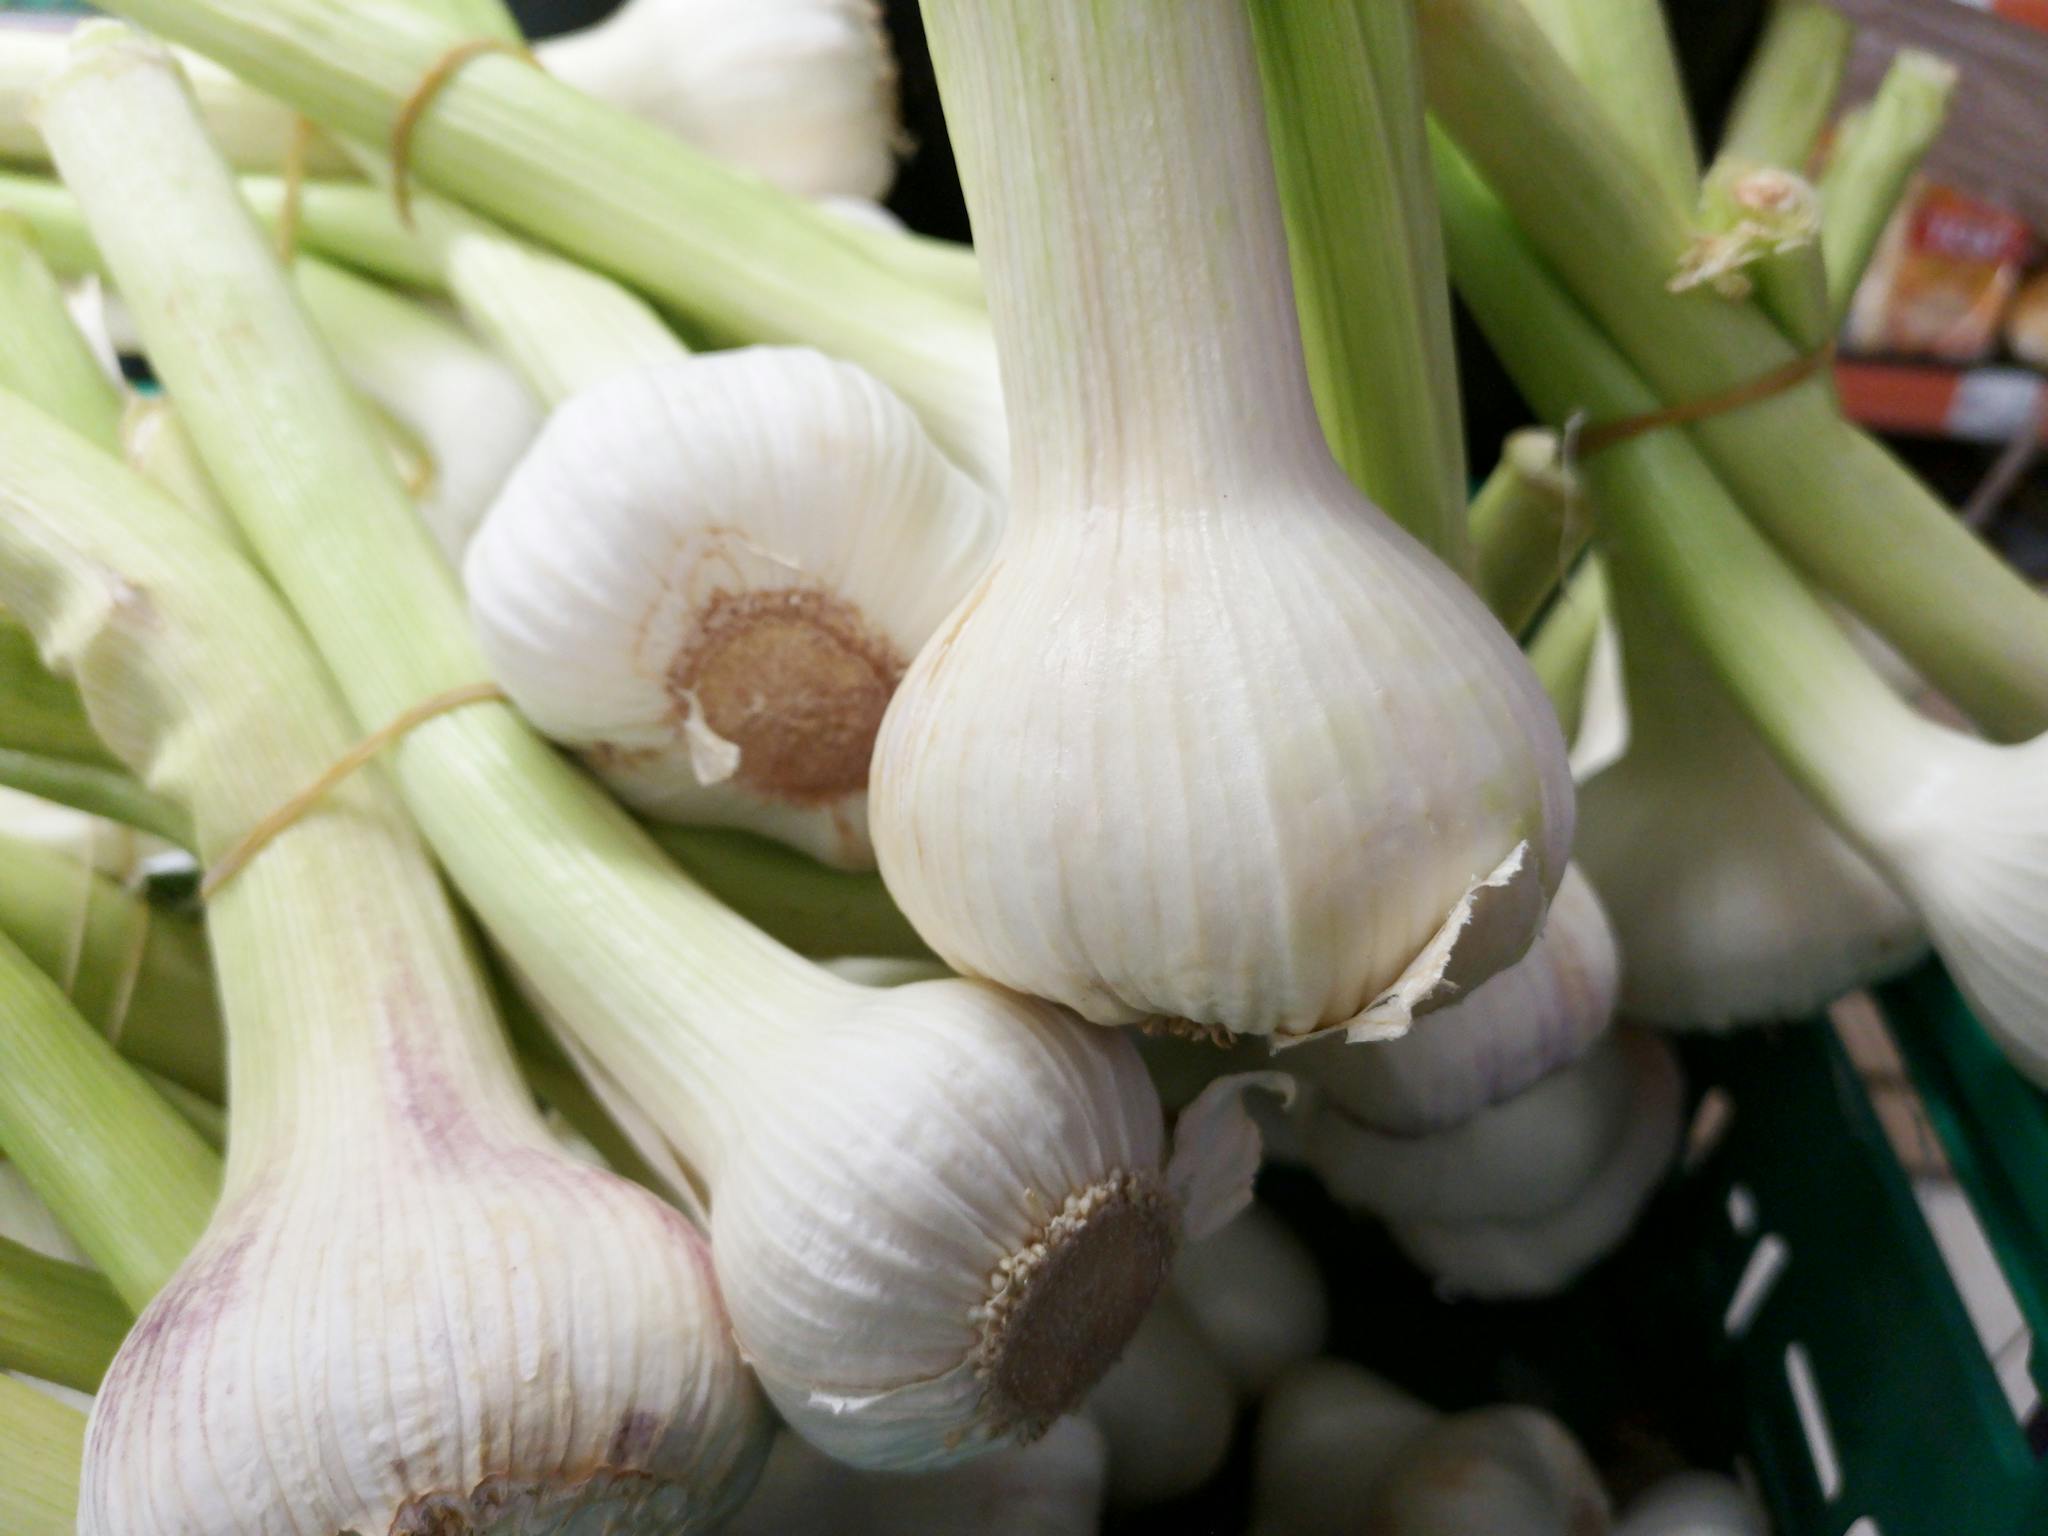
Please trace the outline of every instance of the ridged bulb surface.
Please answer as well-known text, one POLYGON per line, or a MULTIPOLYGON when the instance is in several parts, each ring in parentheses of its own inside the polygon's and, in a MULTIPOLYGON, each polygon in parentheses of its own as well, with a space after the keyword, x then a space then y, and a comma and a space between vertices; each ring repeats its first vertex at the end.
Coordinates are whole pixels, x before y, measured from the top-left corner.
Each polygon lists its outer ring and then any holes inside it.
POLYGON ((1611 1528, 1611 1509, 1604 1489, 1586 1454, 1561 1423, 1537 1409, 1498 1405, 1445 1418, 1410 1441, 1364 1510, 1359 1529, 1373 1536, 1604 1536, 1611 1528))
POLYGON ((750 828, 842 867, 871 867, 867 786, 874 735, 906 664, 988 562, 1001 520, 995 504, 940 453, 906 405, 866 372, 801 348, 748 348, 639 370, 589 387, 557 409, 471 543, 464 571, 475 629, 497 680, 540 731, 577 750, 624 799, 658 819, 750 828))
POLYGON ((424 1105, 394 1167, 367 1125, 360 1140, 297 1148, 225 1201, 195 1253, 141 1316, 102 1384, 90 1426, 81 1500, 81 1536, 445 1536, 582 1531, 652 1535, 708 1529, 746 1493, 768 1444, 769 1419, 731 1344, 703 1239, 677 1214, 634 1186, 526 1139, 494 1141, 424 1105))
POLYGON ((1413 1261, 1449 1288, 1481 1299, 1520 1299, 1554 1295, 1623 1242, 1673 1162, 1684 1130, 1684 1088, 1675 1053, 1664 1040, 1640 1031, 1624 1030, 1615 1037, 1629 1067, 1628 1097, 1620 1135, 1590 1177, 1560 1205, 1530 1219, 1456 1221, 1424 1220, 1390 1222, 1390 1233, 1413 1261))
POLYGON ((1383 1042, 1319 1041, 1287 1055, 1285 1065, 1315 1087, 1327 1103, 1364 1127, 1398 1137, 1422 1137, 1457 1126, 1488 1107, 1512 1098, 1583 1055, 1612 1023, 1620 977, 1614 935, 1594 890, 1574 862, 1549 906, 1543 930, 1521 961, 1482 984, 1467 998, 1430 1013, 1399 1039, 1383 1042))
POLYGON ((1060 1002, 1098 1024, 1167 1017, 1242 1033, 1297 1036, 1353 1022, 1386 1034, 1521 957, 1564 870, 1572 829, 1572 791, 1556 719, 1518 650, 1456 577, 1360 499, 1326 459, 1240 503, 1079 509, 1013 522, 993 568, 910 667, 877 740, 871 811, 878 859, 893 896, 932 947, 956 969, 1060 1002))
POLYGON ((1832 827, 1779 767, 1759 737, 1725 705, 1681 731, 1653 720, 1638 730, 1627 755, 1582 786, 1575 858, 1598 889, 1613 921, 1623 957, 1621 1007, 1631 1020, 1675 1028, 1718 1028, 1806 1016, 1844 992, 1900 972, 1925 954, 1926 941, 1918 918, 1887 880, 1832 827))
POLYGON ((904 140, 898 116, 896 65, 876 0, 633 0, 595 28, 540 43, 536 55, 549 74, 662 126, 681 138, 799 195, 879 198, 888 190, 904 140))
POLYGON ((1185 1113, 1170 1163, 1159 1102, 1129 1041, 1084 1026, 1047 1005, 958 980, 915 983, 866 996, 825 1029, 797 1034, 764 1078, 776 1096, 772 1111, 744 1102, 735 1113, 740 1128, 713 1175, 713 1247, 739 1342, 778 1410, 812 1444, 857 1466, 910 1469, 938 1466, 1038 1432, 1076 1405, 1121 1350, 1158 1293, 1183 1234, 1206 1230, 1248 1200, 1257 1139, 1236 1116, 1220 1137, 1200 1104, 1185 1113))

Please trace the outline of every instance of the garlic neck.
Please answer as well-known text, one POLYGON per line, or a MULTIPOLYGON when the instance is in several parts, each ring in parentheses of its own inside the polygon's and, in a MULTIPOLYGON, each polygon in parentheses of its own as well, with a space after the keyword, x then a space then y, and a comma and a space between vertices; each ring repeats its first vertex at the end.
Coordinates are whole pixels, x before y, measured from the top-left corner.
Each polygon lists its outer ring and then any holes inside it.
POLYGON ((982 259, 1009 414, 1019 522, 1053 509, 1210 506, 1294 463, 1326 455, 1308 388, 1249 23, 1241 0, 1124 0, 1111 4, 1044 4, 1042 0, 930 0, 924 11, 982 259))

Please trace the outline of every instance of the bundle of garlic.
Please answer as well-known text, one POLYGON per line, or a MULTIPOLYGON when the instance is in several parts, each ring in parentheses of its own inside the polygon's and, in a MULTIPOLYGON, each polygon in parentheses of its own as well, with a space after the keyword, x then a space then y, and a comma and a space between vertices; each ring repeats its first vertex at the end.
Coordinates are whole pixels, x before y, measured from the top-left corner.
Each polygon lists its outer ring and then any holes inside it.
MULTIPOLYGON (((414 730, 393 755, 400 791, 461 890, 535 999, 672 1168, 679 1195, 693 1178, 709 1201, 713 1253, 737 1339, 784 1416, 809 1439, 860 1465, 921 1466, 962 1458, 1042 1428, 1083 1397, 1143 1317, 1184 1234, 1198 1236, 1240 1206, 1257 1149, 1228 1083, 1182 1114, 1171 1160, 1156 1100, 1127 1040, 1085 1027, 1051 1006, 959 980, 870 992, 807 966, 690 886, 619 810, 495 704, 474 703, 414 730)), ((313 637, 362 723, 389 721, 428 699, 472 690, 483 669, 451 585, 161 58, 122 40, 68 77, 45 114, 59 162, 222 497, 313 637)))

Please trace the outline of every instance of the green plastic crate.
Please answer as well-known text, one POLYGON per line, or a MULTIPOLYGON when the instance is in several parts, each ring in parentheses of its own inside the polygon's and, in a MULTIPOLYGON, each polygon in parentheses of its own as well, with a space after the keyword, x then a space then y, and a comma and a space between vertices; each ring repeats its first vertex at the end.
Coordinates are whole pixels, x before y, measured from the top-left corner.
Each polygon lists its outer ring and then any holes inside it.
MULTIPOLYGON (((1668 1252, 1707 1387, 1727 1408, 1735 1446, 1754 1469, 1782 1536, 2003 1536, 2048 1531, 2048 1470, 2005 1396, 1865 1088, 1833 1029, 1806 1026, 1700 1044, 1687 1050, 1695 1088, 1718 1087, 1733 1105, 1724 1136, 1668 1193, 1694 1242, 1668 1252)), ((2034 1339, 2048 1338, 2048 1102, 2006 1065, 1940 969, 1931 965, 1880 991, 1876 999, 1936 1135, 1992 1246, 2034 1339)), ((2044 1380, 2040 1354, 2030 1363, 2037 1384, 2044 1380)))

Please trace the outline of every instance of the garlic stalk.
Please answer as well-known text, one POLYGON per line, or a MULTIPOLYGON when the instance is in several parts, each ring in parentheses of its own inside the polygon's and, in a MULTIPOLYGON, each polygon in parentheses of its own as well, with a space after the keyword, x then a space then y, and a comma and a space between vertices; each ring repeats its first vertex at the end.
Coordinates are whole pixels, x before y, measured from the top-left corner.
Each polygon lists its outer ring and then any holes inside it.
POLYGON ((0 1373, 0 1527, 13 1536, 76 1536, 80 1462, 86 1430, 86 1417, 76 1409, 54 1400, 24 1383, 0 1373))
POLYGON ((1451 1290, 1482 1299, 1528 1298, 1551 1294, 1565 1287, 1622 1241, 1673 1161, 1682 1131, 1683 1086, 1674 1054, 1666 1043, 1636 1031, 1622 1031, 1615 1042, 1628 1069, 1622 1131, 1591 1176, 1560 1205, 1531 1219, 1463 1222, 1430 1220, 1390 1222, 1391 1234, 1412 1260, 1451 1290))
MULTIPOLYGON (((1649 386, 1620 416, 1711 397, 1797 361, 1796 349, 1761 311, 1701 293, 1674 295, 1664 290, 1671 262, 1687 235, 1689 203, 1669 194, 1605 120, 1597 103, 1523 15, 1519 0, 1421 0, 1425 67, 1433 110, 1488 186, 1506 202, 1523 237, 1541 254, 1540 288, 1564 286, 1649 386)), ((2021 740, 2048 725, 2048 602, 1966 528, 1879 443, 1841 418, 1826 377, 1816 377, 1772 397, 1654 437, 1697 446, 1753 519, 1800 568, 1882 633, 1989 732, 2021 740)), ((1562 407, 1610 414, 1579 390, 1562 407)), ((1589 462, 1604 465, 1619 450, 1609 449, 1589 462)))
MULTIPOLYGON (((415 179, 633 285, 722 341, 807 344, 868 369, 914 407, 945 451, 984 484, 1002 483, 1008 460, 993 352, 985 316, 873 261, 841 228, 839 220, 513 58, 484 56, 465 67, 438 95, 411 148, 415 179)), ((382 143, 394 114, 429 70, 468 34, 402 0, 123 0, 112 9, 214 57, 345 135, 382 143)))
POLYGON ((1279 1379, 1261 1405, 1254 1444, 1251 1536, 1354 1536, 1362 1511, 1389 1470, 1400 1465, 1406 1448, 1439 1417, 1431 1408, 1394 1385, 1347 1360, 1322 1357, 1295 1366, 1279 1379))
POLYGON ((1606 570, 1596 554, 1587 558, 1563 585, 1557 598, 1526 643, 1529 661, 1559 717, 1565 737, 1573 744, 1569 760, 1576 782, 1583 782, 1589 773, 1580 764, 1592 748, 1617 736, 1626 744, 1625 705, 1621 704, 1618 650, 1613 647, 1606 570))
POLYGON ((1231 1377, 1171 1293, 1148 1313, 1120 1358, 1089 1394, 1084 1413, 1106 1439, 1109 1501, 1119 1508, 1135 1508, 1160 1503, 1193 1492, 1216 1474, 1229 1451, 1238 1401, 1231 1377))
POLYGON ((1524 12, 1578 75, 1599 84, 1600 105, 1613 129, 1651 173, 1665 194, 1689 204, 1701 180, 1698 155, 1667 20, 1659 0, 1506 0, 1524 12))
POLYGON ((1343 1041, 1316 1042, 1289 1056, 1287 1064, 1348 1120, 1394 1137, 1425 1137, 1454 1128, 1489 1107, 1514 1098, 1556 1070, 1579 1059, 1612 1021, 1618 984, 1615 936, 1593 887, 1574 863, 1551 903, 1543 930, 1522 960, 1479 987, 1470 997, 1439 1010, 1400 1040, 1355 1046, 1343 1041))
POLYGON ((1883 231, 1896 210, 1911 177, 1940 133, 1961 74, 1954 65, 1936 55, 1904 48, 1896 56, 1873 100, 1844 119, 1819 184, 1823 215, 1820 243, 1835 325, 1845 319, 1883 231))
POLYGON ((862 198, 830 197, 817 199, 817 205, 841 220, 845 233, 877 263, 912 282, 975 308, 985 308, 986 296, 978 259, 970 245, 913 232, 882 204, 862 198))
POLYGON ((798 195, 879 198, 888 190, 903 141, 898 115, 896 66, 876 0, 631 0, 586 30, 544 40, 535 51, 548 73, 798 195))
POLYGON ((867 373, 806 350, 751 348, 644 369, 595 385, 559 407, 496 501, 463 566, 473 623, 493 676, 541 732, 574 748, 628 802, 656 818, 751 828, 841 867, 872 866, 867 782, 877 729, 906 665, 984 568, 1002 518, 992 498, 945 459, 907 408, 867 373))
POLYGON ((1524 635, 1576 560, 1591 531, 1591 521, 1574 473, 1563 463, 1561 439, 1549 431, 1526 429, 1510 434, 1503 444, 1499 462, 1470 503, 1468 515, 1475 558, 1474 587, 1511 634, 1524 635))
POLYGON ((834 1536, 1096 1536, 1103 1499, 1106 1449, 1102 1436, 1084 1417, 1060 1419, 1040 1440, 985 1457, 968 1465, 918 1475, 862 1473, 826 1458, 792 1434, 778 1435, 756 1491, 737 1517, 724 1527, 725 1536, 790 1536, 797 1532, 830 1532, 834 1536))
MULTIPOLYGON (((1962 735, 1920 715, 1895 695, 1822 604, 1748 521, 1684 434, 1659 433, 1594 456, 1586 470, 1614 548, 1626 551, 1630 579, 1681 626, 1792 779, 1913 908, 1978 1017, 2025 1073, 2048 1080, 2048 846, 2048 807, 2042 796, 2048 736, 2004 747, 1962 735)), ((1461 289, 1530 397, 1548 411, 1590 407, 1627 414, 1640 409, 1648 391, 1547 272, 1462 163, 1447 157, 1440 166, 1454 268, 1461 289)))
POLYGON ((1771 0, 1768 17, 1723 129, 1716 162, 1741 162, 1802 172, 1827 123, 1855 36, 1852 22, 1823 0, 1771 0))
POLYGON ((0 1158, 0 1234, 26 1246, 43 1256, 81 1265, 89 1264, 85 1252, 57 1219, 15 1162, 0 1158))
POLYGON ((1769 1521, 1752 1497, 1730 1478, 1712 1473, 1692 1471, 1669 1475, 1636 1498, 1627 1508, 1616 1527, 1617 1536, 1769 1536, 1769 1521))
MULTIPOLYGON (((57 403, 87 436, 107 447, 116 441, 125 403, 124 393, 66 310, 56 281, 24 220, 10 214, 0 218, 0 307, 10 317, 9 333, 0 348, 0 386, 57 403)), ((0 41, 12 34, 0 28, 0 41)))
POLYGON ((1011 519, 991 570, 907 672, 877 737, 870 811, 878 859, 893 896, 935 951, 957 970, 1062 1002, 1098 1024, 1164 1016, 1245 1033, 1302 1035, 1330 1027, 1386 1035, 1517 958, 1532 938, 1570 842, 1570 788, 1555 722, 1520 654, 1463 584, 1349 487, 1324 446, 1304 373, 1247 17, 1236 0, 1138 1, 1115 11, 935 0, 926 14, 983 253, 1017 451, 1011 519))
MULTIPOLYGON (((240 169, 275 172, 286 165, 295 129, 295 115, 288 107, 260 93, 206 58, 180 49, 178 56, 210 135, 228 161, 240 169)), ((64 62, 70 28, 0 25, 0 159, 23 166, 48 166, 46 144, 33 123, 35 95, 64 62)), ((303 147, 307 174, 324 176, 347 172, 349 163, 330 139, 316 131, 303 147)))
MULTIPOLYGON (((644 1192, 556 1152, 493 1025, 488 998, 434 869, 386 790, 359 776, 267 848, 211 900, 208 921, 229 1029, 235 1131, 221 1202, 193 1253, 141 1318, 103 1384, 92 1419, 80 1526, 85 1536, 379 1530, 479 1518, 481 1508, 559 1520, 596 1510, 634 1530, 712 1518, 750 1478, 766 1425, 730 1343, 701 1239, 644 1192), (478 1275, 513 1275, 511 1291, 476 1286, 478 1275)), ((277 805, 346 750, 354 733, 289 619, 255 573, 161 495, 27 406, 0 402, 7 534, 0 536, 0 589, 80 684, 89 708, 143 775, 190 806, 203 856, 216 860, 248 830, 251 806, 277 805), (108 583, 147 600, 107 601, 108 583)), ((76 145, 72 113, 96 114, 95 86, 123 89, 137 68, 118 33, 90 35, 46 107, 60 158, 76 145)))
MULTIPOLYGON (((1042 1428, 1080 1399, 1120 1349, 1158 1290, 1180 1237, 1209 1231, 1243 1204, 1258 1150, 1230 1083, 1182 1114, 1171 1161, 1156 1099, 1130 1042, 984 984, 940 981, 874 992, 841 982, 782 949, 684 880, 621 809, 498 705, 474 704, 413 732, 389 757, 410 810, 508 961, 587 1061, 676 1145, 710 1197, 714 1257, 737 1340, 788 1421, 816 1445, 866 1466, 933 1466, 1042 1428)), ((212 161, 173 79, 148 50, 124 42, 79 71, 47 115, 57 154, 222 495, 321 649, 361 723, 378 723, 485 672, 456 594, 222 168, 212 161)))
POLYGON ((1807 1016, 1845 992, 1904 970, 1925 955, 1926 942, 1916 916, 1886 880, 1814 808, 1665 616, 1624 580, 1618 587, 1631 732, 1627 754, 1581 787, 1577 860, 1606 899, 1624 958, 1621 1005, 1634 1021, 1673 1027, 1718 1027, 1807 1016))
POLYGON ((92 1268, 43 1255, 27 1244, 0 1235, 0 1373, 13 1372, 88 1391, 96 1387, 129 1328, 133 1316, 104 1277, 92 1268))
POLYGON ((1421 1136, 1392 1135, 1360 1124, 1333 1101, 1320 1102, 1309 1112, 1309 1162, 1337 1201, 1397 1221, 1459 1222, 1531 1220, 1564 1207, 1609 1158, 1630 1118, 1632 1076, 1628 1050, 1610 1035, 1574 1063, 1553 1072, 1519 1094, 1480 1111, 1450 1128, 1421 1136))
POLYGON ((1375 1536, 1602 1536, 1611 1529, 1611 1510, 1596 1472, 1570 1433, 1546 1412, 1519 1406, 1495 1406, 1447 1417, 1408 1443, 1367 1506, 1361 1528, 1375 1536))
POLYGON ((1218 1232, 1184 1249, 1173 1271, 1172 1289, 1184 1313, 1245 1398, 1258 1397, 1285 1370, 1321 1349, 1328 1329, 1328 1303, 1314 1258, 1290 1227, 1263 1205, 1253 1204, 1218 1232))

